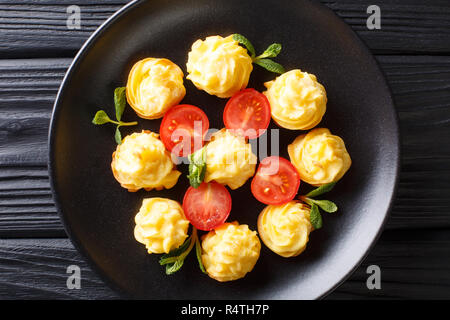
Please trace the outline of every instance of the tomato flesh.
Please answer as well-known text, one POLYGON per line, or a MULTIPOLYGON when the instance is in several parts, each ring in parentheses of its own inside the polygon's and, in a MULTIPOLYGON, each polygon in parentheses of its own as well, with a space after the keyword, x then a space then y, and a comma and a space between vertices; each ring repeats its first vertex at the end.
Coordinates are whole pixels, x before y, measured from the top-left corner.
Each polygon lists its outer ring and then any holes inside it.
POLYGON ((178 105, 169 109, 164 116, 161 123, 160 130, 161 141, 162 141, 167 149, 178 156, 183 156, 185 157, 199 149, 203 146, 205 135, 209 128, 209 120, 205 113, 198 107, 191 105, 178 105))
POLYGON ((284 158, 276 156, 272 156, 263 159, 260 164, 256 173, 252 180, 251 187, 252 193, 257 200, 268 205, 278 205, 286 203, 294 199, 298 191, 300 183, 299 175, 297 171, 290 161, 284 158))
POLYGON ((223 119, 226 128, 230 130, 236 130, 249 139, 253 139, 258 137, 265 132, 269 125, 271 116, 270 105, 268 100, 265 95, 251 88, 241 90, 241 91, 232 96, 226 105, 224 110, 223 119))
POLYGON ((189 187, 185 194, 183 201, 183 209, 186 217, 194 227, 200 230, 209 231, 224 223, 228 217, 231 210, 231 196, 227 189, 222 185, 216 182, 207 183, 203 182, 198 188, 189 187))

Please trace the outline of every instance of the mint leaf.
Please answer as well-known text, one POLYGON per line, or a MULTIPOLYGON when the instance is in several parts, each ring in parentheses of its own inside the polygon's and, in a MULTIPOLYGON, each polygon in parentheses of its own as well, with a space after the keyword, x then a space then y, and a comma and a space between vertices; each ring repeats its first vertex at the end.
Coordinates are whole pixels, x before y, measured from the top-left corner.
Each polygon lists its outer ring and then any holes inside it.
POLYGON ((189 180, 191 186, 195 187, 193 188, 198 188, 201 183, 200 178, 199 168, 192 163, 190 163, 189 166, 189 175, 187 176, 189 180))
POLYGON ((316 197, 323 194, 328 192, 331 191, 336 184, 336 182, 331 182, 333 183, 326 184, 319 187, 306 194, 306 197, 316 197))
POLYGON ((206 274, 207 273, 202 262, 201 253, 201 247, 199 239, 197 237, 196 246, 196 254, 199 265, 200 268, 202 272, 206 274))
POLYGON ((114 90, 114 101, 116 116, 116 120, 120 121, 126 105, 126 96, 125 91, 126 87, 119 87, 114 90))
POLYGON ((312 206, 311 204, 310 215, 310 219, 311 223, 314 228, 315 229, 319 229, 321 228, 323 223, 321 214, 317 205, 313 204, 312 206))
POLYGON ((271 44, 262 54, 255 58, 255 60, 257 60, 265 58, 271 58, 275 57, 280 53, 282 48, 281 44, 275 43, 273 44, 271 44))
POLYGON ((122 142, 122 138, 121 133, 119 129, 120 125, 119 124, 116 128, 115 135, 115 139, 116 143, 120 145, 122 142))
POLYGON ((167 254, 163 255, 159 261, 160 265, 166 265, 166 274, 169 275, 174 273, 178 271, 183 265, 184 261, 198 241, 197 230, 194 226, 193 229, 192 234, 180 247, 173 250, 167 254))
POLYGON ((165 254, 161 257, 159 261, 160 265, 163 265, 173 263, 178 259, 181 254, 187 250, 191 242, 192 237, 188 237, 183 244, 179 247, 170 251, 169 253, 165 254))
POLYGON ((191 154, 188 158, 190 162, 189 167, 189 173, 188 177, 191 187, 198 188, 203 181, 205 176, 206 170, 206 154, 205 147, 191 154))
POLYGON ((271 58, 275 57, 280 53, 282 48, 281 44, 275 43, 271 44, 260 56, 255 57, 256 53, 254 47, 247 38, 240 34, 233 34, 233 39, 246 47, 251 56, 254 63, 262 67, 271 72, 277 73, 281 74, 285 72, 285 70, 283 66, 267 58, 271 58))
POLYGON ((105 111, 101 110, 99 110, 95 115, 92 121, 93 124, 97 125, 101 125, 106 123, 111 122, 111 120, 108 115, 107 115, 105 111))
POLYGON ((115 140, 117 144, 122 144, 122 136, 119 127, 122 126, 133 126, 138 124, 136 121, 132 122, 122 122, 121 119, 123 113, 126 105, 126 100, 125 87, 119 87, 114 90, 114 100, 115 110, 117 121, 111 120, 104 110, 99 110, 95 115, 92 121, 93 124, 97 125, 101 125, 109 122, 110 123, 117 125, 115 132, 115 140))
POLYGON ((285 72, 285 71, 284 67, 280 64, 273 61, 269 59, 257 59, 259 60, 255 60, 254 63, 262 67, 271 72, 281 74, 285 72))
POLYGON ((244 45, 250 54, 251 57, 254 58, 256 54, 255 50, 253 46, 247 38, 240 34, 233 34, 232 39, 233 37, 233 40, 237 41, 241 44, 244 45))
POLYGON ((176 261, 172 264, 167 264, 166 267, 166 274, 169 275, 170 275, 176 272, 181 268, 184 263, 184 259, 180 260, 182 259, 176 261))
POLYGON ((300 196, 300 200, 304 201, 306 203, 311 206, 313 206, 315 204, 313 199, 311 199, 305 196, 300 196))
POLYGON ((316 205, 326 212, 331 213, 336 212, 338 209, 337 205, 333 202, 328 200, 317 200, 309 198, 305 196, 300 196, 300 199, 311 206, 314 205, 316 205))
POLYGON ((331 201, 327 200, 312 200, 313 202, 323 210, 328 213, 332 213, 337 211, 338 209, 337 205, 331 201))

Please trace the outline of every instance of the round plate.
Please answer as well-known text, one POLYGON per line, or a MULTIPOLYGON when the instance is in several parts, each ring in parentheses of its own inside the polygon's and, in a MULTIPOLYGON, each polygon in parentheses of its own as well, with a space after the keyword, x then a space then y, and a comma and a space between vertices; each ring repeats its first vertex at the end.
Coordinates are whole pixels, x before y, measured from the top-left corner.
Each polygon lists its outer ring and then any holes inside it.
MULTIPOLYGON (((54 198, 67 232, 75 245, 107 283, 128 297, 163 299, 312 299, 322 297, 344 280, 365 256, 382 228, 394 194, 399 164, 399 137, 395 111, 389 89, 375 60, 350 28, 325 6, 305 0, 289 1, 272 0, 267 1, 217 0, 164 1, 152 0, 131 3, 114 15, 93 34, 76 57, 65 78, 59 92, 52 117, 49 144, 49 166, 54 198), (190 254, 182 269, 169 277, 158 263, 159 255, 148 255, 143 245, 133 239, 134 219, 144 197, 162 196, 181 201, 188 185, 186 164, 178 167, 183 173, 174 189, 160 191, 129 193, 114 180, 110 166, 111 156, 116 147, 113 125, 94 126, 90 121, 100 107, 114 116, 113 91, 116 86, 125 86, 129 70, 135 62, 146 57, 165 57, 175 62, 186 72, 187 55, 194 40, 217 34, 225 36, 234 33, 241 33, 250 39, 259 53, 276 41, 284 46, 277 60, 288 70, 298 68, 316 75, 327 91, 329 100, 325 117, 319 126, 327 128, 344 139, 353 161, 352 167, 327 197, 339 205, 337 214, 324 214, 324 228, 312 232, 306 252, 295 258, 284 259, 262 246, 260 258, 252 272, 242 279, 222 284, 201 273, 194 254, 190 254)), ((243 187, 231 192, 234 204, 229 219, 248 224, 255 231, 257 216, 264 206, 252 197, 249 180, 243 187)), ((212 128, 223 128, 222 114, 226 101, 198 90, 186 79, 187 95, 182 102, 199 106, 207 113, 212 128)), ((140 120, 129 106, 122 117, 126 121, 139 121, 139 126, 122 128, 123 135, 146 129, 158 132, 160 120, 140 120)), ((264 82, 276 76, 255 65, 249 86, 262 91, 264 82)), ((301 132, 280 129, 280 155, 287 156, 286 146, 301 132)), ((304 182, 299 189, 301 193, 308 189, 304 182)))

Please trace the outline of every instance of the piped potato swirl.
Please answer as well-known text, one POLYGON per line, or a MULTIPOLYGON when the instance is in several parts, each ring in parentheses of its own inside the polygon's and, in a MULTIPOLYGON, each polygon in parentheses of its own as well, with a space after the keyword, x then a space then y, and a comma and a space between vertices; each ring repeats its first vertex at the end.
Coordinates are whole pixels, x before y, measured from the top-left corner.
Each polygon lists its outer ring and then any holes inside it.
POLYGON ((126 89, 126 95, 129 104, 140 117, 147 119, 154 119, 161 118, 168 109, 173 106, 178 104, 186 94, 186 90, 183 83, 184 74, 180 68, 170 60, 162 58, 146 58, 135 63, 129 74, 126 89))
POLYGON ((260 214, 258 218, 258 232, 263 242, 270 250, 283 257, 293 257, 298 255, 304 251, 308 242, 310 233, 313 229, 310 219, 310 210, 308 206, 297 201, 291 201, 282 205, 268 205, 260 214))
POLYGON ((251 231, 246 224, 240 225, 236 222, 231 223, 225 223, 202 237, 202 261, 208 275, 212 278, 222 282, 240 279, 253 269, 259 257, 261 246, 259 239, 255 231, 251 231))
POLYGON ((271 112, 273 120, 280 126, 287 129, 296 130, 307 130, 316 126, 321 120, 326 110, 327 97, 325 89, 317 80, 316 76, 297 69, 285 73, 279 76, 274 80, 265 83, 267 91, 263 92, 267 97, 271 106, 271 112))
POLYGON ((314 186, 318 186, 329 183, 339 181, 351 166, 351 159, 346 149, 344 142, 340 137, 331 134, 329 130, 325 128, 317 128, 312 130, 307 134, 298 136, 288 147, 289 158, 298 171, 301 179, 302 180, 314 186))
POLYGON ((238 135, 227 129, 222 129, 211 136, 211 141, 206 144, 206 167, 205 182, 215 181, 222 184, 227 185, 232 189, 236 189, 242 186, 250 177, 254 175, 257 161, 257 157, 252 151, 251 145, 245 141, 244 137, 238 135))
POLYGON ((197 40, 192 46, 191 50, 188 55, 187 69, 188 73, 187 79, 191 80, 198 89, 206 91, 208 94, 223 98, 231 97, 235 93, 246 88, 251 73, 253 69, 252 60, 245 49, 230 35, 224 38, 220 36, 212 36, 208 37, 204 40, 197 40))
POLYGON ((189 221, 185 217, 182 207, 177 201, 157 197, 144 199, 141 207, 135 218, 136 225, 134 231, 135 240, 145 245, 149 254, 154 253, 158 254, 163 253, 168 253, 172 250, 177 248, 182 245, 188 236, 187 233, 189 225, 189 221))
POLYGON ((120 145, 118 145, 115 152, 113 153, 111 166, 113 174, 117 181, 125 188, 132 192, 136 191, 142 188, 148 191, 154 189, 160 190, 164 188, 168 189, 173 187, 177 182, 181 172, 177 171, 169 153, 162 142, 158 139, 159 135, 150 131, 145 130, 140 133, 134 133, 125 137, 120 145))

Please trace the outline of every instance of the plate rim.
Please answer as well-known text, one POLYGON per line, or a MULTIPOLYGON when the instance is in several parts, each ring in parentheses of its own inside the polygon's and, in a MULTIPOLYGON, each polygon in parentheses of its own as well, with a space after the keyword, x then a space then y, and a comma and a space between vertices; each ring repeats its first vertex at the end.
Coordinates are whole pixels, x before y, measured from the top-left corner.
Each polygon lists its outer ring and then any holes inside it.
MULTIPOLYGON (((139 4, 148 0, 132 0, 114 13, 95 30, 82 45, 73 59, 64 76, 58 90, 52 110, 48 133, 48 158, 47 163, 50 187, 57 212, 66 233, 71 242, 87 264, 101 280, 123 299, 135 298, 133 294, 127 291, 106 275, 83 246, 78 238, 74 236, 65 214, 62 211, 57 191, 58 187, 58 183, 55 176, 55 151, 54 153, 56 130, 56 124, 61 107, 59 106, 61 98, 67 89, 68 83, 75 69, 81 62, 84 56, 88 53, 89 49, 104 30, 122 16, 139 4)), ((394 120, 395 146, 395 151, 393 163, 395 163, 395 174, 393 187, 390 191, 390 196, 389 203, 384 213, 384 216, 376 234, 370 242, 370 244, 357 262, 347 270, 336 283, 327 286, 329 288, 319 295, 313 297, 311 300, 319 300, 324 298, 332 292, 350 277, 362 263, 372 250, 383 232, 394 203, 397 194, 400 171, 401 159, 401 141, 399 123, 399 118, 391 88, 387 80, 385 72, 366 44, 354 30, 340 17, 331 9, 324 4, 309 0, 304 0, 317 7, 330 12, 345 24, 358 45, 373 61, 376 65, 382 76, 381 83, 385 88, 391 102, 391 112, 394 120)), ((298 299, 288 299, 291 300, 300 300, 298 299)))

